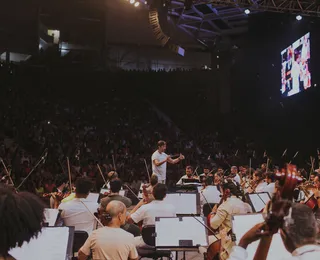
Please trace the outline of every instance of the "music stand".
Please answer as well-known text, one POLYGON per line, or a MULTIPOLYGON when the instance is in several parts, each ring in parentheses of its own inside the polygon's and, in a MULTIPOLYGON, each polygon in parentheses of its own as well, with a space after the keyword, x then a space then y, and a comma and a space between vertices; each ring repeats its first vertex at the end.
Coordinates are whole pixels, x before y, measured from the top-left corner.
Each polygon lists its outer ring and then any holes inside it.
POLYGON ((164 199, 165 203, 174 205, 176 212, 177 215, 187 216, 190 215, 200 215, 201 211, 200 198, 200 194, 198 193, 168 193, 164 199))
MULTIPOLYGON (((251 214, 241 214, 232 216, 232 231, 236 238, 236 244, 238 244, 243 235, 255 225, 264 221, 263 214, 261 213, 255 213, 251 214)), ((290 258, 291 254, 286 250, 279 233, 273 235, 271 246, 268 253, 267 260, 282 259, 290 258)), ((256 251, 259 243, 259 241, 255 241, 249 245, 247 249, 248 255, 247 260, 253 260, 256 251)))
POLYGON ((45 208, 44 213, 45 220, 44 223, 47 223, 48 227, 52 227, 56 226, 59 216, 60 218, 61 211, 58 209, 45 208))
POLYGON ((197 179, 182 179, 182 183, 185 184, 200 184, 201 185, 199 180, 197 179))
MULTIPOLYGON (((166 249, 172 251, 181 251, 185 253, 187 251, 198 251, 198 247, 208 247, 208 238, 207 231, 205 227, 205 220, 201 217, 193 217, 188 216, 184 217, 157 217, 155 220, 155 249, 166 249)), ((176 256, 177 259, 178 252, 176 256)))
POLYGON ((253 211, 256 212, 260 212, 264 209, 267 204, 271 199, 270 194, 267 192, 260 192, 262 193, 258 193, 246 194, 246 196, 247 200, 252 207, 253 211))
POLYGON ((17 247, 10 250, 9 253, 11 255, 16 259, 23 260, 44 260, 42 259, 51 260, 68 260, 72 259, 73 255, 72 249, 74 236, 74 227, 44 227, 39 234, 37 238, 32 238, 29 243, 23 243, 22 247, 17 247))

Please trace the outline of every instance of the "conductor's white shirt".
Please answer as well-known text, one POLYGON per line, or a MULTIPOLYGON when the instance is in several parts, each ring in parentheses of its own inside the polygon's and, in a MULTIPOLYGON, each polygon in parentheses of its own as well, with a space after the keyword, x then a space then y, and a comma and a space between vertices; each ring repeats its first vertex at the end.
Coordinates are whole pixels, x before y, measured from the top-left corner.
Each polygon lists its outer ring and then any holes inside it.
POLYGON ((152 170, 155 175, 157 175, 159 183, 161 181, 165 181, 166 179, 166 174, 167 162, 163 163, 162 165, 158 166, 155 165, 154 160, 158 160, 160 162, 165 161, 168 155, 167 154, 163 152, 164 153, 159 153, 159 152, 157 149, 152 155, 151 159, 152 161, 152 170))

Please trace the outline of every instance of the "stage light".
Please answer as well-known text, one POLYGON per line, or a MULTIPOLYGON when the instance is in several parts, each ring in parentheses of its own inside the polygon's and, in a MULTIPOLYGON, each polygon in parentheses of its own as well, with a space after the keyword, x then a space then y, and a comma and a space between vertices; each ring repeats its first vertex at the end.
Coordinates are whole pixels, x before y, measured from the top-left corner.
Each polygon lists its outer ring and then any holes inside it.
POLYGON ((130 4, 134 4, 135 2, 135 0, 130 0, 130 4))
POLYGON ((147 1, 144 2, 147 6, 148 2, 147 1))
POLYGON ((248 9, 247 8, 244 12, 246 13, 244 14, 248 14, 246 15, 250 14, 250 10, 248 9))
POLYGON ((141 4, 138 2, 137 2, 133 5, 136 7, 137 7, 141 4))
POLYGON ((301 19, 302 21, 302 16, 301 15, 297 15, 296 18, 296 20, 300 21, 301 19))

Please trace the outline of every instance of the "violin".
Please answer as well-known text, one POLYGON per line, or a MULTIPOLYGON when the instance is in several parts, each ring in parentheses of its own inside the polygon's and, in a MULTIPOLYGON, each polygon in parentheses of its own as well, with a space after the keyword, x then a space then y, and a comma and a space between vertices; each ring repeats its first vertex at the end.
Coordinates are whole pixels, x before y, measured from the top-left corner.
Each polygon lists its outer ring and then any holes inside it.
POLYGON ((65 193, 61 192, 54 192, 50 193, 45 193, 41 196, 44 197, 42 198, 53 197, 54 201, 55 200, 61 201, 67 197, 72 193, 70 192, 65 193))

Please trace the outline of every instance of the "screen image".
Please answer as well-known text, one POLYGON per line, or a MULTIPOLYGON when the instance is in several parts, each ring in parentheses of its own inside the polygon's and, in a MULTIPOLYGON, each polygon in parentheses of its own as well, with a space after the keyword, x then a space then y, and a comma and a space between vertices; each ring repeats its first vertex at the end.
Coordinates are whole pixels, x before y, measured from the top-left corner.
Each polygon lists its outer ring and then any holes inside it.
POLYGON ((311 87, 310 59, 310 33, 308 33, 300 38, 287 48, 281 52, 281 60, 282 64, 281 69, 281 95, 284 97, 288 97, 294 95, 303 91, 311 87))

